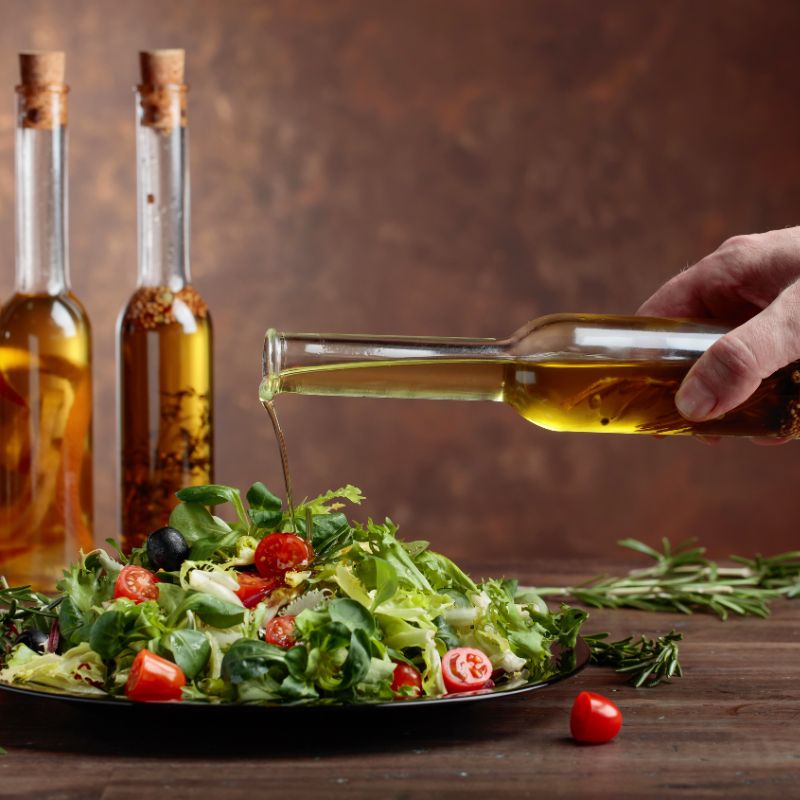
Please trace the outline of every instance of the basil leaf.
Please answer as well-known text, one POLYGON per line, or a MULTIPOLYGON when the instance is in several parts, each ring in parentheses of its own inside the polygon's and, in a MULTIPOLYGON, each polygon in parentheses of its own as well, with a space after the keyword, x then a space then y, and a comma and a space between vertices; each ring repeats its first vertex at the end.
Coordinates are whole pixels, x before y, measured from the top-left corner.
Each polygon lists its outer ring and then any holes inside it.
POLYGON ((344 689, 352 687, 364 679, 369 669, 371 660, 369 638, 363 630, 357 630, 352 632, 347 659, 342 667, 342 679, 340 688, 344 689))
POLYGON ((207 594, 196 592, 190 592, 169 619, 173 626, 187 611, 191 610, 207 624, 220 629, 228 628, 241 623, 244 617, 244 608, 240 606, 207 594))
POLYGON ((110 660, 117 656, 125 647, 125 636, 126 622, 124 614, 116 610, 112 609, 101 614, 92 627, 88 641, 92 650, 105 660, 110 660))
POLYGON ((332 621, 340 623, 346 627, 351 633, 358 630, 363 631, 370 636, 374 636, 377 628, 373 615, 359 603, 349 598, 340 598, 331 601, 327 607, 332 621))
POLYGON ((214 506, 226 503, 236 504, 237 500, 241 503, 239 490, 235 488, 222 485, 211 484, 207 485, 186 487, 178 491, 176 495, 179 499, 185 503, 199 504, 205 506, 214 506))
POLYGON ((171 654, 175 662, 183 671, 187 679, 192 680, 204 669, 210 657, 211 649, 208 639, 202 632, 190 629, 181 629, 172 632, 162 640, 162 647, 171 654))
POLYGON ((235 685, 262 677, 274 668, 278 668, 281 681, 288 673, 286 662, 286 651, 273 645, 257 640, 240 639, 233 644, 223 658, 221 672, 223 679, 235 685))
POLYGON ((218 538, 230 532, 228 528, 219 523, 202 504, 184 503, 175 507, 169 518, 169 526, 178 530, 190 546, 201 540, 218 538))
POLYGON ((263 483, 257 482, 251 486, 247 492, 246 497, 249 506, 251 510, 256 509, 263 511, 280 511, 283 502, 277 497, 271 493, 263 483))

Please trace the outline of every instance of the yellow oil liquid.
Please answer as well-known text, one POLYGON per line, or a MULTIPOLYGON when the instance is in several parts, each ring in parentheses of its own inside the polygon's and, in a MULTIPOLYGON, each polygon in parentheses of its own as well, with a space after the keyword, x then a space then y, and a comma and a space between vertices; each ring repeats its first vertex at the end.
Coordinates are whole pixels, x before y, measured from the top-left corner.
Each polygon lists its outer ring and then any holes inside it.
POLYGON ((11 585, 29 584, 42 591, 52 590, 79 548, 92 549, 92 461, 91 438, 92 400, 90 326, 84 310, 74 295, 16 295, 0 310, 0 510, 0 572, 11 585))
POLYGON ((207 307, 191 287, 174 294, 165 288, 149 288, 135 292, 120 319, 119 377, 121 472, 121 532, 124 551, 141 545, 152 530, 167 524, 170 512, 178 502, 174 493, 186 486, 213 482, 212 435, 212 329, 207 307))
MULTIPOLYGON (((720 418, 695 424, 680 416, 674 404, 675 393, 692 362, 644 361, 494 361, 425 361, 421 360, 292 368, 280 372, 279 392, 329 395, 453 399, 486 399, 506 402, 529 421, 544 428, 557 431, 683 435, 687 434, 796 437, 800 432, 800 366, 792 365, 770 376, 743 405, 720 418)), ((269 399, 268 387, 262 383, 261 400, 269 399)))

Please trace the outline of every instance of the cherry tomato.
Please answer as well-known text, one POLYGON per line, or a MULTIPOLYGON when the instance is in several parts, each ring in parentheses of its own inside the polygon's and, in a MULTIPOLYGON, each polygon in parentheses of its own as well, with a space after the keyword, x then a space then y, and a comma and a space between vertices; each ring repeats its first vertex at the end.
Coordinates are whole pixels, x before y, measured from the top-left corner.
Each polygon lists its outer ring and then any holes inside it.
POLYGON ((570 727, 573 738, 580 742, 600 744, 610 741, 619 733, 622 723, 622 716, 617 706, 610 700, 602 695, 582 690, 577 696, 572 707, 570 721, 570 727))
POLYGON ((489 658, 481 651, 475 648, 465 647, 460 647, 447 651, 442 660, 442 675, 448 692, 453 693, 472 691, 484 688, 491 679, 493 668, 489 658))
POLYGON ((281 584, 281 579, 277 576, 267 578, 251 573, 240 572, 236 575, 240 587, 235 592, 246 608, 253 608, 267 596, 272 591, 281 584))
POLYGON ((267 624, 265 630, 265 641, 270 644, 287 649, 295 645, 296 641, 294 634, 295 628, 295 617, 291 615, 272 617, 267 624))
POLYGON ((397 662, 396 666, 393 673, 391 688, 394 694, 400 699, 407 697, 419 697, 422 693, 422 677, 420 671, 413 666, 402 662, 397 662), (406 687, 410 687, 411 691, 405 692, 401 690, 406 687))
POLYGON ((144 649, 139 652, 133 662, 125 688, 125 693, 128 698, 135 701, 147 702, 180 701, 182 697, 182 688, 186 683, 185 676, 181 668, 172 662, 144 649))
POLYGON ((259 544, 255 552, 255 564, 259 573, 264 577, 283 576, 288 570, 295 570, 309 565, 313 557, 310 545, 301 537, 293 533, 273 533, 264 537, 259 544))
POLYGON ((140 566, 129 565, 122 568, 115 583, 114 598, 128 598, 138 604, 147 600, 155 600, 159 597, 158 579, 154 574, 140 566))

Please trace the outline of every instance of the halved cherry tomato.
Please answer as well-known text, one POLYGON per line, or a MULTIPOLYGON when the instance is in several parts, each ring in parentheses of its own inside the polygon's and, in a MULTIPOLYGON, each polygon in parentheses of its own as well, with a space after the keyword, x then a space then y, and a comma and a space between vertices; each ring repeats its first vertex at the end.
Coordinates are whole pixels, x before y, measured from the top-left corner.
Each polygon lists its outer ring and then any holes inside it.
POLYGON ((620 731, 622 723, 622 716, 617 706, 610 700, 602 695, 582 690, 577 696, 572 707, 570 719, 570 727, 572 736, 579 742, 599 744, 607 742, 614 738, 620 731))
POLYGON ((139 652, 133 662, 125 688, 125 693, 128 698, 135 701, 146 702, 180 701, 182 697, 182 688, 186 683, 185 675, 179 666, 170 661, 159 656, 148 650, 144 649, 139 652))
POLYGON ((265 536, 259 544, 255 552, 255 564, 259 573, 264 577, 283 576, 288 570, 295 570, 308 566, 311 562, 313 555, 310 545, 301 537, 293 533, 273 533, 265 536))
POLYGON ((485 687, 491 679, 493 668, 490 660, 483 652, 475 648, 465 647, 460 647, 447 651, 442 660, 442 676, 448 692, 452 693, 474 691, 485 687))
POLYGON ((265 641, 270 644, 287 649, 295 645, 296 641, 294 634, 295 628, 295 616, 291 615, 272 617, 267 624, 265 630, 265 641))
POLYGON ((267 596, 272 591, 281 584, 281 580, 279 576, 265 577, 251 573, 241 572, 236 575, 240 587, 235 592, 246 608, 253 608, 267 596))
POLYGON ((122 568, 115 583, 114 598, 128 598, 138 604, 147 600, 155 600, 159 597, 158 579, 154 574, 140 566, 129 565, 122 568))
POLYGON ((413 666, 402 662, 398 662, 394 670, 391 688, 394 694, 400 699, 406 697, 419 697, 422 693, 422 677, 420 671, 413 666), (402 691, 405 687, 410 687, 410 691, 402 691))

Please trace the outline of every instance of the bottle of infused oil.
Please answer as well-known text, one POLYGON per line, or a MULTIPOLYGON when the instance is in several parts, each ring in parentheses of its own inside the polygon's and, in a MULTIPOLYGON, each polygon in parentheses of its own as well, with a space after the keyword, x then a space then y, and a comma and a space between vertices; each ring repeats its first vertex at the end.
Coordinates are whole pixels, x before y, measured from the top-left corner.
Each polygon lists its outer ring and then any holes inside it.
POLYGON ((51 590, 78 548, 92 549, 92 460, 91 437, 92 405, 90 325, 85 310, 70 289, 67 260, 67 168, 66 161, 67 87, 64 82, 64 54, 59 52, 21 53, 21 82, 17 89, 16 145, 16 290, 0 311, 0 548, 0 572, 10 584, 30 584, 38 590, 51 590))
POLYGON ((265 340, 260 398, 266 404, 279 392, 321 395, 503 401, 535 425, 558 431, 659 434, 664 435, 693 434, 774 437, 800 437, 800 362, 783 369, 763 381, 755 394, 742 405, 721 417, 700 423, 688 421, 677 412, 674 399, 683 377, 702 353, 727 331, 724 326, 686 320, 576 314, 545 316, 529 323, 506 340, 496 340, 305 334, 291 334, 268 330, 265 340))
POLYGON ((139 545, 152 529, 165 525, 176 500, 175 492, 184 486, 212 482, 212 324, 206 303, 190 282, 188 234, 189 220, 188 139, 186 116, 187 87, 184 82, 184 52, 180 50, 159 50, 140 53, 141 80, 136 97, 137 184, 139 231, 139 267, 137 288, 120 315, 118 330, 118 383, 120 468, 121 482, 120 529, 125 549, 139 545))

